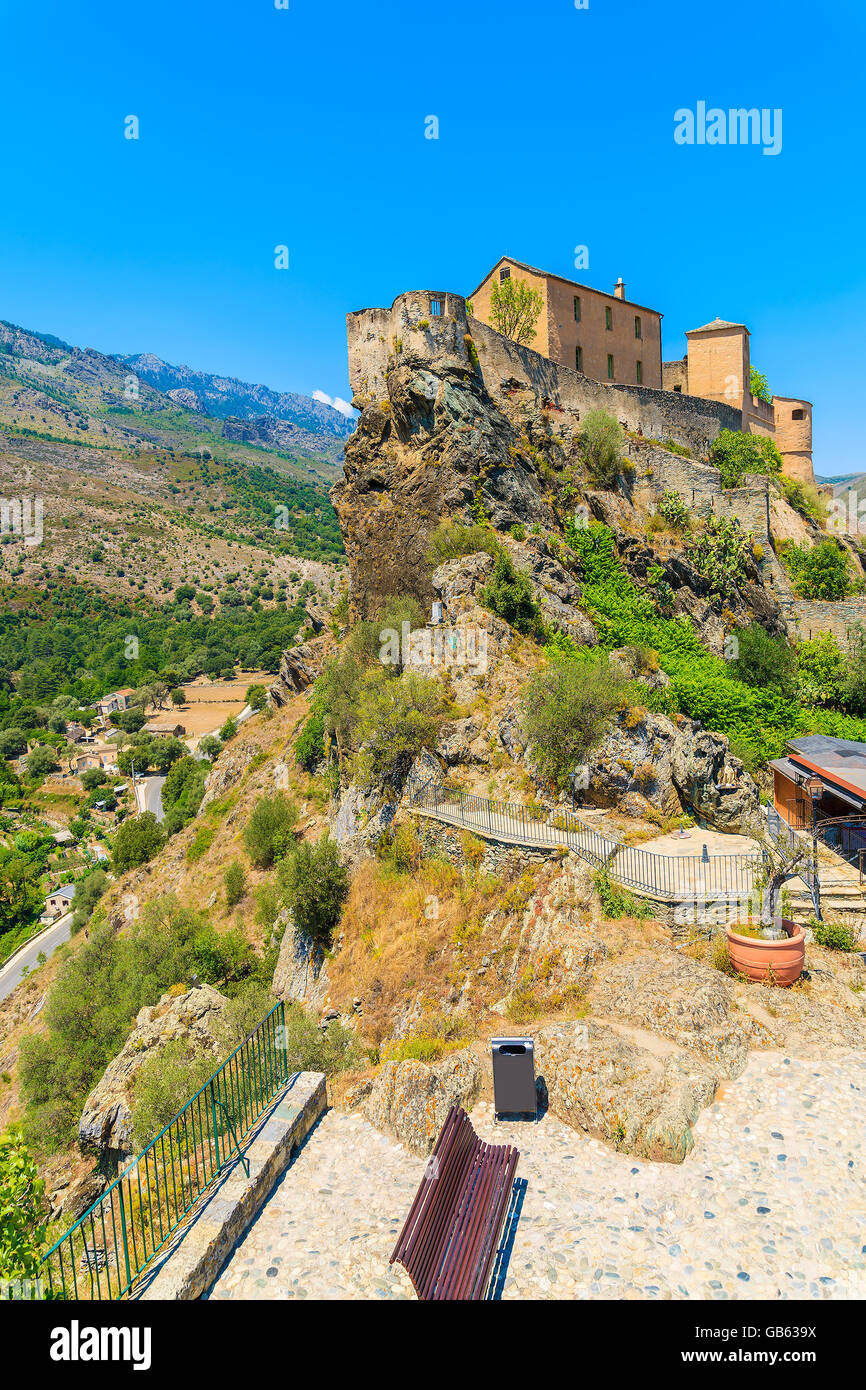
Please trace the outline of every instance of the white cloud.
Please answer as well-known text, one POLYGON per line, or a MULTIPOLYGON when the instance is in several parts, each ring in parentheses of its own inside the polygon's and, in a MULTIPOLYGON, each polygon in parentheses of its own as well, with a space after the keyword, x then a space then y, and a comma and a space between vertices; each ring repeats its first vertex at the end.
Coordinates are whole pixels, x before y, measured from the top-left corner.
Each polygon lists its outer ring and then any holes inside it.
POLYGON ((346 416, 351 416, 353 412, 351 405, 343 399, 339 397, 332 398, 320 389, 317 389, 312 392, 312 399, 330 406, 346 416))

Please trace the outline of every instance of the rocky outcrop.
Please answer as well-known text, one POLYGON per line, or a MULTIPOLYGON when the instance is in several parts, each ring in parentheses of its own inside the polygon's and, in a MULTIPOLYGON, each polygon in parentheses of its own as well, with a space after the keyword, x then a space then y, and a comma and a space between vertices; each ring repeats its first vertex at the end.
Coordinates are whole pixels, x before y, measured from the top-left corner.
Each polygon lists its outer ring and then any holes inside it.
POLYGON ((741 1021, 723 977, 719 972, 675 952, 662 956, 648 952, 634 959, 609 966, 602 974, 592 993, 592 1013, 605 1016, 616 1022, 626 1022, 668 1039, 697 1061, 703 1058, 715 1072, 731 1078, 738 1076, 745 1067, 753 1030, 741 1021))
POLYGON ((493 569, 493 557, 485 551, 478 551, 446 562, 436 568, 431 577, 431 586, 434 592, 443 603, 447 614, 452 620, 475 605, 475 600, 481 588, 488 583, 493 569))
POLYGON ((199 396, 193 391, 187 388, 177 388, 167 391, 166 395, 181 407, 194 413, 207 414, 199 396))
POLYGON ((559 629, 580 645, 597 645, 598 637, 591 621, 579 607, 582 593, 581 586, 570 572, 551 554, 548 544, 542 538, 529 536, 524 543, 515 543, 510 546, 516 567, 528 575, 533 587, 534 595, 546 623, 559 629))
POLYGON ((486 391, 480 374, 468 364, 465 349, 431 359, 419 334, 394 353, 386 377, 387 399, 354 398, 363 413, 345 449, 344 479, 331 491, 345 540, 353 608, 362 616, 370 616, 388 595, 410 593, 426 607, 433 595, 426 553, 431 535, 441 520, 459 519, 471 524, 480 509, 501 533, 518 523, 554 529, 554 514, 537 476, 527 438, 486 391))
POLYGON ((238 783, 249 765, 263 750, 257 742, 239 743, 233 740, 220 753, 205 783, 205 790, 199 810, 200 815, 212 801, 217 800, 238 783))
POLYGON ((713 593, 713 586, 684 553, 660 555, 645 541, 628 535, 614 522, 618 552, 628 573, 642 586, 647 585, 650 569, 661 566, 662 578, 672 591, 672 611, 691 618, 703 643, 718 655, 722 654, 726 634, 733 625, 743 626, 757 620, 773 636, 787 635, 787 625, 776 597, 764 586, 760 567, 747 550, 743 558, 743 576, 723 598, 713 593))
POLYGON ((288 692, 297 693, 304 691, 321 675, 326 662, 335 651, 334 639, 327 632, 283 652, 280 668, 280 681, 288 692))
POLYGON ((758 813, 760 795, 756 784, 744 770, 742 762, 730 753, 727 736, 705 730, 700 723, 678 715, 676 720, 633 707, 620 714, 615 725, 588 757, 589 781, 587 800, 596 806, 629 808, 631 795, 637 792, 649 805, 669 816, 685 809, 718 830, 736 831, 753 823, 758 813))
POLYGON ((312 1008, 321 1008, 328 995, 328 974, 327 961, 321 946, 299 931, 289 922, 285 928, 273 980, 273 994, 285 1003, 302 1003, 312 1008))
MULTIPOLYGON (((511 554, 516 568, 527 575, 545 622, 561 630, 581 644, 596 645, 598 638, 592 623, 580 608, 581 588, 578 582, 551 553, 547 543, 539 537, 529 537, 525 542, 503 541, 511 554)), ((490 579, 494 562, 491 554, 481 551, 446 562, 435 570, 431 579, 432 589, 443 603, 447 616, 452 620, 465 616, 478 605, 480 592, 490 579)))
POLYGON ((670 686, 671 682, 670 678, 661 668, 654 654, 645 652, 635 647, 624 647, 610 652, 609 660, 612 666, 630 681, 638 681, 652 691, 664 689, 670 686))
POLYGON ((135 1079, 142 1066, 170 1043, 182 1041, 192 1050, 213 1053, 215 1069, 218 1064, 221 1045, 219 1038, 221 1020, 228 1000, 211 986, 205 985, 178 995, 164 994, 156 1005, 139 1010, 134 1028, 120 1052, 109 1065, 97 1085, 86 1100, 79 1124, 79 1143, 84 1150, 117 1156, 133 1153, 132 1116, 135 1079))
POLYGON ((390 828, 397 811, 397 795, 395 791, 393 800, 383 799, 383 789, 379 787, 364 789, 353 783, 342 792, 338 808, 330 822, 330 834, 340 847, 343 861, 353 868, 362 856, 375 850, 390 828))
POLYGON ((448 766, 473 763, 478 764, 487 764, 490 759, 490 751, 486 739, 482 737, 483 723, 478 717, 468 717, 450 721, 442 726, 436 745, 436 752, 448 766))
POLYGON ((467 1050, 450 1053, 442 1060, 432 1065, 414 1061, 385 1061, 366 1095, 364 1087, 355 1098, 362 1101, 364 1113, 373 1125, 394 1137, 413 1153, 423 1157, 430 1153, 452 1105, 459 1105, 469 1111, 481 1092, 481 1071, 472 1053, 467 1050))
POLYGON ((79 1219, 101 1196, 108 1184, 108 1178, 98 1171, 94 1170, 75 1182, 70 1188, 56 1212, 56 1216, 61 1216, 69 1226, 79 1219))
POLYGON ((701 1110, 712 1101, 718 1082, 708 1071, 693 1067, 673 1052, 666 1056, 639 1047, 612 1028, 592 1021, 558 1024, 540 1029, 535 1036, 536 1071, 543 1102, 564 1122, 625 1152, 657 1161, 682 1162, 693 1146, 692 1126, 701 1110))

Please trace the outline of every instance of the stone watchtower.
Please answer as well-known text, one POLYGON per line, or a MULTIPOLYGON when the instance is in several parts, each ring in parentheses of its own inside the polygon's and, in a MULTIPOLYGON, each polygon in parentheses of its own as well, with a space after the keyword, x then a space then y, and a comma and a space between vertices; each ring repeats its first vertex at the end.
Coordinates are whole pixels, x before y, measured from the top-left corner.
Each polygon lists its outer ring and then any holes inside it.
POLYGON ((744 431, 774 438, 782 456, 784 474, 800 481, 814 483, 812 452, 811 403, 800 399, 774 396, 770 404, 751 394, 750 334, 747 326, 718 319, 686 333, 687 353, 682 362, 664 363, 664 383, 666 388, 731 405, 742 411, 742 427, 744 431))
POLYGON ((784 474, 800 481, 814 484, 812 456, 812 404, 806 400, 773 396, 775 423, 775 441, 782 455, 784 474))

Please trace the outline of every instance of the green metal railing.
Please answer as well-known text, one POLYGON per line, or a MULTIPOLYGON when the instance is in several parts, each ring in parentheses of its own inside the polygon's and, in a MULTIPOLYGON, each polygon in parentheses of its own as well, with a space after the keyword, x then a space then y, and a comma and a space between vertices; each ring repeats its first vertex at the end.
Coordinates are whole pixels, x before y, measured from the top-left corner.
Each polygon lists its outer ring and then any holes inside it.
POLYGON ((206 1189, 216 1181, 224 1167, 237 1157, 250 1173, 240 1147, 260 1117, 290 1080, 286 1053, 285 1010, 280 1002, 176 1116, 118 1176, 94 1205, 54 1244, 41 1261, 40 1274, 47 1297, 78 1299, 117 1299, 124 1295, 178 1228, 206 1189))

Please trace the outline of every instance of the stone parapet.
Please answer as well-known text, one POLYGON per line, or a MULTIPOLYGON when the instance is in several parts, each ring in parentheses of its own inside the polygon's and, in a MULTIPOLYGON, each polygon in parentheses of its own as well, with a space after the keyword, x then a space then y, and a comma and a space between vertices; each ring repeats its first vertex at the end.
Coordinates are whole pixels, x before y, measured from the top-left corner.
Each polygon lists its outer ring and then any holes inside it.
POLYGON ((323 1073, 301 1072, 292 1080, 264 1117, 244 1153, 249 1173, 237 1157, 226 1169, 212 1193, 194 1209, 167 1248, 134 1289, 131 1297, 149 1301, 191 1300, 200 1298, 210 1288, 239 1239, 243 1236, 286 1168, 294 1152, 326 1108, 326 1079, 323 1073))

